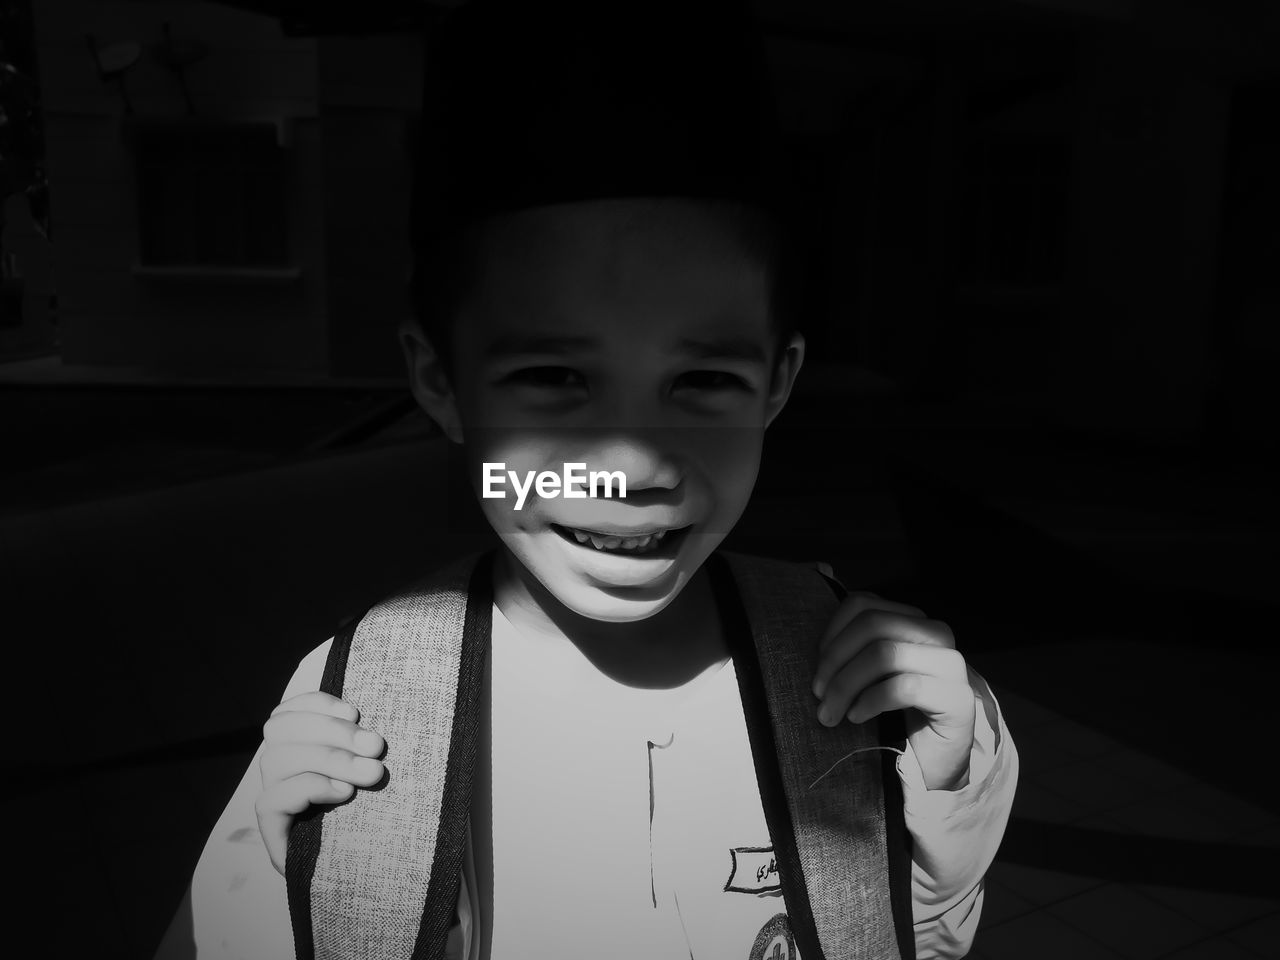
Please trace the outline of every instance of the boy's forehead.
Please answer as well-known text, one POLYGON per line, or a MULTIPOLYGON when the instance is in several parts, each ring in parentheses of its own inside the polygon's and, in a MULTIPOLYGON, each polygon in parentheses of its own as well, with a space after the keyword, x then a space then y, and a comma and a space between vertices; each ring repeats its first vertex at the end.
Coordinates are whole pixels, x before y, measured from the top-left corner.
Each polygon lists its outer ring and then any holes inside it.
POLYGON ((541 270, 553 265, 567 269, 591 265, 636 263, 665 268, 681 263, 703 271, 728 264, 741 268, 757 267, 761 258, 747 242, 740 212, 726 205, 676 198, 630 198, 622 197, 537 206, 490 218, 475 227, 473 239, 483 267, 509 269, 514 264, 538 262, 541 270))
POLYGON ((656 338, 672 350, 709 342, 769 340, 768 265, 745 244, 730 222, 690 203, 612 200, 528 210, 487 225, 476 237, 475 279, 461 331, 473 354, 512 352, 512 345, 542 343, 556 352, 637 337, 656 338))
POLYGON ((690 313, 686 322, 663 322, 670 316, 628 317, 618 312, 589 319, 580 314, 544 315, 536 320, 511 314, 491 314, 471 326, 462 354, 481 364, 519 357, 546 356, 587 356, 633 345, 643 346, 645 351, 625 354, 638 365, 649 356, 660 355, 689 360, 733 360, 767 364, 771 345, 767 325, 746 314, 703 316, 690 313))

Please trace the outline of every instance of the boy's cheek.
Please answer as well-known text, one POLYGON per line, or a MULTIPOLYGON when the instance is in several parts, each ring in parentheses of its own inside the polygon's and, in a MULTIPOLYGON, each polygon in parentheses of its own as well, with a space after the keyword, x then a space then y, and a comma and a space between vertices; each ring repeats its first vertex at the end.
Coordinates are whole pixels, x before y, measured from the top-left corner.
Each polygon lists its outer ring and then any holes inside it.
MULTIPOLYGON (((466 469, 470 484, 477 496, 482 498, 485 490, 504 491, 509 499, 515 497, 517 487, 527 487, 527 478, 547 471, 558 475, 563 472, 564 463, 572 461, 572 454, 550 438, 531 438, 527 433, 517 437, 511 434, 492 431, 477 431, 474 444, 469 436, 465 453, 466 469)), ((527 499, 531 500, 535 496, 533 488, 528 488, 527 499)))
POLYGON ((762 455, 762 444, 750 438, 741 438, 739 443, 710 445, 701 452, 699 458, 701 466, 716 491, 717 499, 727 505, 744 505, 751 495, 758 477, 762 455))
POLYGON ((491 498, 483 498, 479 501, 483 513, 491 528, 505 541, 509 538, 518 536, 527 530, 529 512, 515 510, 514 500, 508 497, 503 499, 491 498))

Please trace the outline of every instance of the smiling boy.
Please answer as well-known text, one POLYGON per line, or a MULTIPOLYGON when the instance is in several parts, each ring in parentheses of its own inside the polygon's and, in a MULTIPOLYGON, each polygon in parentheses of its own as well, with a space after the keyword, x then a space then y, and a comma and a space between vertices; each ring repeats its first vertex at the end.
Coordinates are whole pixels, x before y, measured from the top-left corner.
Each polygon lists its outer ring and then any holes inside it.
POLYGON ((515 501, 481 499, 485 516, 502 538, 522 584, 553 589, 560 604, 593 621, 640 621, 656 614, 679 595, 747 506, 762 452, 763 428, 781 410, 803 358, 803 340, 797 334, 779 348, 767 264, 745 252, 740 236, 752 225, 751 213, 723 204, 671 199, 606 199, 522 210, 487 224, 474 249, 476 297, 458 312, 448 366, 460 375, 451 378, 428 337, 411 327, 406 332, 412 382, 418 402, 465 452, 469 477, 476 477, 486 462, 503 461, 514 473, 561 472, 565 463, 586 462, 588 471, 620 471, 627 479, 627 499, 535 497, 517 512, 515 501), (666 539, 642 552, 606 550, 578 543, 572 530, 625 538, 664 534, 666 539))
MULTIPOLYGON (((967 668, 946 625, 909 606, 858 592, 831 606, 814 633, 787 634, 805 615, 785 585, 804 581, 790 566, 734 560, 737 592, 718 547, 746 509, 760 465, 766 429, 783 409, 804 360, 805 341, 778 307, 778 262, 770 218, 748 197, 634 168, 631 185, 520 192, 460 219, 450 238, 451 287, 401 331, 414 397, 463 456, 468 477, 501 546, 473 564, 464 634, 482 606, 481 670, 468 682, 463 639, 457 709, 472 710, 464 685, 474 684, 474 740, 445 735, 450 772, 427 769, 404 744, 431 731, 377 728, 357 696, 328 694, 339 643, 326 643, 305 658, 264 730, 264 743, 210 837, 188 893, 193 930, 189 943, 176 920, 158 956, 336 955, 321 926, 347 923, 350 904, 314 914, 294 897, 306 847, 295 821, 310 809, 316 845, 352 819, 377 810, 407 784, 443 776, 443 806, 456 791, 466 820, 458 859, 407 857, 402 890, 423 879, 427 903, 374 902, 372 920, 424 916, 413 955, 480 960, 551 957, 817 958, 835 942, 859 945, 849 956, 958 957, 968 951, 981 909, 982 879, 1002 836, 1016 781, 1017 755, 986 684, 967 668), (812 859, 804 795, 845 775, 851 753, 819 764, 794 744, 837 742, 837 729, 868 731, 899 710, 906 724, 896 765, 862 765, 875 797, 894 797, 910 840, 905 905, 883 863, 812 859), (521 477, 565 473, 567 463, 626 476, 626 496, 483 497, 486 466, 497 463, 521 477), (787 719, 773 674, 786 674, 789 644, 802 654, 807 717, 787 719), (853 892, 846 903, 821 902, 831 876, 853 892), (448 942, 432 935, 427 915, 446 917, 448 942), (474 745, 474 766, 454 760, 459 741, 474 745), (778 786, 794 768, 807 771, 801 788, 778 786)), ((367 938, 349 949, 352 956, 384 956, 367 938)), ((409 620, 431 619, 431 595, 409 620)))

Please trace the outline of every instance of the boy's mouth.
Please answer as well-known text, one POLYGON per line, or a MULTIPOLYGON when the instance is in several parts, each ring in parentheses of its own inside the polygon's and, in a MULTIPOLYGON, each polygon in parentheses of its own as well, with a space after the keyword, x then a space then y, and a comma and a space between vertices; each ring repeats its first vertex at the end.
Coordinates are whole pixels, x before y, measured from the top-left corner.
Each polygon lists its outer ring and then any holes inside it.
POLYGON ((552 522, 551 527, 562 539, 595 552, 618 555, 647 556, 674 556, 683 537, 690 527, 654 530, 642 534, 622 535, 580 528, 566 527, 552 522))

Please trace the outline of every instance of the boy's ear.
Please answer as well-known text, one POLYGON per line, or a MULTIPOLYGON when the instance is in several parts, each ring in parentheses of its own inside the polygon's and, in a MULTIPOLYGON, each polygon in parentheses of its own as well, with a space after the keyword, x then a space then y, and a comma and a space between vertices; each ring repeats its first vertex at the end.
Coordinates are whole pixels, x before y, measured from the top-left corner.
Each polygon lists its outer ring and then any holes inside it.
POLYGON ((411 391, 420 406, 453 443, 463 444, 463 436, 456 399, 451 382, 440 355, 415 320, 406 319, 400 323, 399 334, 406 361, 411 391))
POLYGON ((786 345, 781 349, 775 362, 766 407, 765 427, 769 426, 784 407, 803 362, 805 351, 805 341, 803 335, 797 332, 791 335, 786 345))

